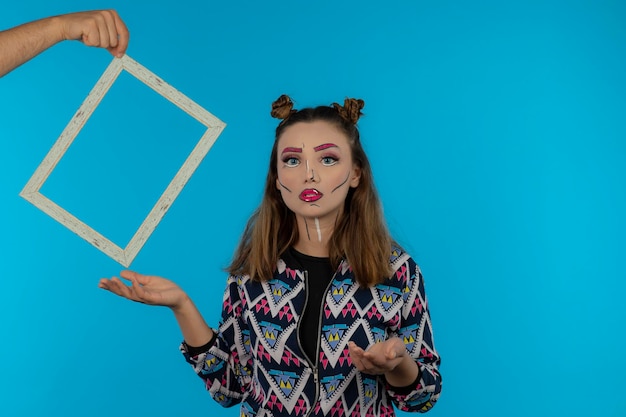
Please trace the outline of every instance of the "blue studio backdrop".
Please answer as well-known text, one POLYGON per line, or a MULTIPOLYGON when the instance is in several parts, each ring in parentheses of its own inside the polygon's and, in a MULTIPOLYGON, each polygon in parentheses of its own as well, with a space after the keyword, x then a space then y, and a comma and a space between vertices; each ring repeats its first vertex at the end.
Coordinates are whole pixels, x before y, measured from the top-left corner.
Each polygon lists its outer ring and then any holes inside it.
MULTIPOLYGON (((401 1, 384 3, 369 1, 56 1, 23 0, 2 6, 0 30, 46 16, 81 10, 115 7, 132 31, 128 54, 228 125, 132 264, 130 269, 172 278, 191 295, 211 325, 217 325, 228 263, 249 215, 260 201, 276 121, 269 117, 270 103, 284 92, 301 107, 360 97, 367 103, 360 126, 392 233, 419 262, 424 272, 444 385, 440 401, 428 415, 465 417, 582 416, 614 417, 626 415, 624 335, 626 275, 622 263, 626 247, 626 6, 621 1, 401 1)), ((181 336, 172 314, 166 309, 128 302, 96 288, 99 278, 117 275, 123 267, 22 198, 19 193, 111 60, 108 52, 65 41, 0 80, 0 416, 107 416, 238 415, 238 409, 221 410, 177 351, 181 336)), ((203 127, 130 75, 122 74, 42 188, 41 192, 119 245, 124 247, 202 134, 203 127)))

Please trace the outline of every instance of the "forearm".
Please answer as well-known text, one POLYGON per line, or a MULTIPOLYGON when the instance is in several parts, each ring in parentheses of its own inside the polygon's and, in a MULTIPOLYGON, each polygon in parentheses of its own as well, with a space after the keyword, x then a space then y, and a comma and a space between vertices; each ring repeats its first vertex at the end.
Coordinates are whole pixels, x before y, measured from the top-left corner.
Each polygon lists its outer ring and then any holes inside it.
POLYGON ((53 45, 63 40, 60 17, 51 17, 21 25, 11 29, 0 32, 0 76, 4 75, 53 45))
POLYGON ((190 298, 186 297, 185 301, 181 303, 181 305, 175 308, 172 308, 173 311, 186 343, 191 346, 202 346, 208 343, 213 336, 213 332, 209 326, 206 323, 199 311, 190 298))
POLYGON ((410 355, 406 354, 403 358, 402 362, 391 371, 385 373, 385 378, 390 385, 396 387, 405 387, 414 383, 418 377, 419 373, 419 368, 416 362, 410 355))

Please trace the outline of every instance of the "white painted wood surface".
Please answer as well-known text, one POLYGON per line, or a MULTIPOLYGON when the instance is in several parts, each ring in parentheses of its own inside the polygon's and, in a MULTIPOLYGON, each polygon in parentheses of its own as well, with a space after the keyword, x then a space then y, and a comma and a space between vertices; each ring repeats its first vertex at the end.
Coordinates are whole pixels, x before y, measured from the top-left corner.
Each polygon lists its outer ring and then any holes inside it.
POLYGON ((197 168, 225 127, 224 123, 140 64, 126 55, 121 58, 114 58, 48 153, 20 193, 22 197, 125 267, 130 265, 197 168), (64 209, 40 193, 41 188, 100 102, 123 70, 128 72, 204 125, 207 129, 172 180, 124 249, 120 247, 64 209))

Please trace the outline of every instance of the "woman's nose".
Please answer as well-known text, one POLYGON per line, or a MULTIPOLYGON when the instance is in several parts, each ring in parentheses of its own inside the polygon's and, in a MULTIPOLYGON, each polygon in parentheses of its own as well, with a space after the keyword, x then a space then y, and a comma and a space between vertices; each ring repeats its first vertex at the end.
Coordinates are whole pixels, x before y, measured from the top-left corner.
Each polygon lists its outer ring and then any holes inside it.
POLYGON ((309 163, 307 159, 306 164, 306 176, 305 181, 308 182, 316 182, 317 180, 316 174, 314 169, 309 163))

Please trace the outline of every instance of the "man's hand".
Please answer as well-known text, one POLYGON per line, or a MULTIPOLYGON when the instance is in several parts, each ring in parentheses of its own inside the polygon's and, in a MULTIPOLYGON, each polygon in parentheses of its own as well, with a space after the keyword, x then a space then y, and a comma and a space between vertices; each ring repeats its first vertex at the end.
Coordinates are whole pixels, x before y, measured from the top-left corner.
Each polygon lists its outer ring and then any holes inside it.
POLYGON ((99 11, 90 11, 67 14, 56 17, 59 21, 62 39, 69 40, 79 40, 88 46, 100 47, 105 48, 112 54, 118 58, 124 55, 127 48, 129 40, 129 32, 126 26, 115 10, 101 10, 99 11))

